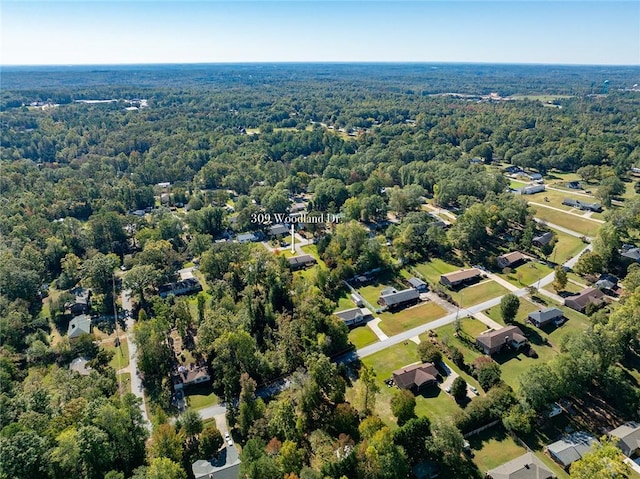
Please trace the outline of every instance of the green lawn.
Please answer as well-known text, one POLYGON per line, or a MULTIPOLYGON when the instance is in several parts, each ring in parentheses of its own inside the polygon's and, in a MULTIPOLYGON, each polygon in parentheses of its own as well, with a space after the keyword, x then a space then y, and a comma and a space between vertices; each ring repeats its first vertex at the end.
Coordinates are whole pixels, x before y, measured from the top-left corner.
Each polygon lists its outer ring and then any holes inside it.
POLYGON ((300 247, 304 252, 311 255, 319 262, 321 262, 321 260, 319 254, 317 250, 317 246, 313 244, 309 245, 300 247))
POLYGON ((112 351, 115 353, 109 364, 116 371, 123 368, 128 366, 129 362, 129 357, 128 344, 127 339, 123 336, 121 338, 121 342, 120 347, 116 347, 111 343, 102 345, 103 349, 108 351, 112 351))
POLYGON ((548 190, 531 195, 527 195, 527 200, 541 204, 561 209, 567 211, 573 210, 574 213, 581 215, 586 213, 578 209, 570 206, 563 205, 563 201, 568 198, 585 202, 599 202, 596 198, 592 196, 588 197, 583 195, 574 194, 576 193, 571 190, 564 191, 548 190), (546 197, 548 201, 544 201, 546 197))
POLYGON ((529 261, 513 269, 509 275, 500 274, 498 275, 511 283, 519 287, 524 287, 534 283, 551 272, 552 272, 552 269, 544 264, 539 263, 536 261, 529 261))
POLYGON ((120 393, 125 394, 131 392, 131 374, 127 372, 128 373, 122 373, 116 376, 119 386, 121 389, 120 393))
POLYGON ((555 230, 557 241, 554 250, 549 257, 549 259, 556 263, 561 264, 574 256, 587 246, 581 239, 555 230))
POLYGON ((577 216, 568 214, 548 208, 533 206, 532 207, 536 210, 535 216, 540 219, 572 230, 587 236, 595 236, 601 224, 586 218, 581 218, 577 216))
POLYGON ((214 393, 210 385, 204 385, 202 386, 196 386, 185 389, 185 398, 186 398, 188 407, 196 410, 217 404, 221 401, 214 393))
MULTIPOLYGON (((516 315, 516 321, 522 322, 526 322, 525 321, 529 313, 542 309, 541 307, 536 305, 529 301, 524 298, 520 298, 520 306, 516 315)), ((485 310, 484 313, 492 319, 501 324, 504 324, 500 310, 500 306, 498 306, 485 310)))
POLYGON ((516 443, 506 431, 500 426, 496 426, 468 438, 468 440, 474 452, 473 462, 477 465, 478 469, 484 474, 488 471, 504 463, 514 459, 526 453, 526 449, 516 443))
MULTIPOLYGON (((584 289, 584 288, 571 282, 567 282, 566 287, 565 285, 564 291, 572 293, 578 293, 584 289)), ((557 294, 556 290, 555 290, 551 284, 547 286, 544 289, 555 294, 557 294)))
POLYGON ((443 316, 446 315, 446 311, 436 304, 428 301, 427 303, 400 311, 396 313, 385 312, 378 315, 382 320, 379 326, 387 335, 391 336, 418 326, 443 316))
MULTIPOLYGON (((466 363, 471 364, 477 358, 483 355, 482 353, 455 335, 455 329, 454 324, 449 324, 436 330, 439 339, 446 344, 458 348, 463 355, 466 363)), ((475 337, 480 333, 488 329, 484 324, 477 320, 472 318, 461 318, 461 326, 468 339, 475 342, 475 337)))
POLYGON ((399 290, 405 289, 407 286, 402 282, 402 278, 394 276, 390 272, 386 272, 378 277, 369 285, 358 288, 357 290, 360 295, 373 306, 376 306, 381 291, 386 288, 395 288, 399 290))
POLYGON ((430 283, 433 285, 438 285, 440 281, 440 275, 459 270, 463 266, 457 266, 446 262, 440 259, 433 259, 429 261, 415 265, 415 269, 430 283))
POLYGON ((510 182, 509 187, 512 189, 518 189, 522 188, 528 184, 528 183, 520 181, 515 180, 511 179, 510 182))
POLYGON ((350 292, 346 287, 342 290, 342 294, 338 300, 338 305, 336 311, 340 311, 356 307, 354 303, 350 300, 350 292))
POLYGON ((349 332, 348 336, 351 343, 358 349, 378 341, 378 338, 374 332, 370 328, 365 325, 355 328, 349 332))
POLYGON ((488 280, 464 288, 459 291, 449 291, 449 293, 461 306, 466 307, 474 305, 493 298, 507 294, 509 291, 501 285, 492 280, 488 280))

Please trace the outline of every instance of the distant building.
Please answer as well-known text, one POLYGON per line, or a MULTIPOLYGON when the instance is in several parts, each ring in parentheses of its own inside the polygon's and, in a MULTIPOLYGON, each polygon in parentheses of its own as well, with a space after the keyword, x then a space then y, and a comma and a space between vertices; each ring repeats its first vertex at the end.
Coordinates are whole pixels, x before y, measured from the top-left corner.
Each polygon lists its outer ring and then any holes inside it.
POLYGON ((255 242, 259 241, 259 240, 258 236, 254 233, 245 233, 241 234, 238 234, 236 238, 239 243, 244 243, 255 242))
POLYGON ((363 307, 364 305, 364 301, 362 297, 357 293, 353 292, 350 296, 351 301, 358 307, 363 307))
POLYGON ((428 288, 428 287, 427 283, 420 279, 415 277, 413 277, 408 280, 409 285, 413 288, 419 292, 427 292, 428 288))
POLYGON ((420 294, 415 288, 409 288, 404 290, 398 291, 392 288, 387 290, 383 290, 378 300, 378 304, 385 306, 390 309, 396 309, 414 304, 416 304, 419 300, 420 294))
POLYGON ((72 315, 77 316, 89 313, 90 309, 90 305, 91 291, 90 289, 77 288, 72 291, 75 295, 74 302, 69 305, 69 310, 72 315))
POLYGON ((478 280, 481 276, 481 271, 476 268, 473 268, 465 270, 461 270, 454 272, 441 275, 440 280, 441 284, 450 287, 455 287, 463 284, 472 282, 478 280))
POLYGON ((288 258, 289 267, 293 270, 298 270, 306 268, 312 266, 317 262, 315 258, 311 255, 305 254, 306 255, 301 255, 288 258))
POLYGON ((531 452, 527 453, 497 467, 491 470, 486 473, 485 479, 554 479, 555 475, 550 471, 546 465, 531 452))
POLYGON ((476 345, 485 353, 483 354, 492 355, 498 353, 505 347, 511 347, 517 350, 521 347, 527 344, 527 340, 520 328, 516 326, 506 326, 506 327, 496 330, 486 332, 479 335, 476 339, 476 345))
POLYGON ((585 432, 578 432, 565 436, 561 439, 547 446, 547 451, 552 458, 565 469, 569 467, 574 462, 582 458, 586 452, 590 452, 591 445, 597 442, 596 438, 585 432))
POLYGON ((571 181, 566 184, 567 187, 571 189, 583 189, 583 188, 580 182, 576 181, 571 181))
POLYGON ((433 363, 425 363, 423 364, 417 364, 393 371, 393 379, 395 384, 401 389, 408 389, 415 393, 428 386, 437 384, 439 373, 436 367, 433 363))
POLYGON ((91 330, 92 324, 91 319, 88 315, 84 314, 74 317, 70 322, 68 328, 67 335, 69 339, 74 339, 79 337, 84 334, 91 334, 91 330))
POLYGON ((511 174, 516 174, 524 171, 520 168, 521 167, 511 165, 511 166, 506 167, 503 171, 506 173, 511 174))
POLYGON ((530 313, 528 316, 528 320, 538 328, 545 326, 552 322, 560 321, 564 316, 563 311, 557 308, 550 307, 545 309, 530 313))
POLYGON ((543 178, 542 174, 538 173, 530 172, 525 174, 527 175, 526 176, 529 180, 534 181, 538 181, 543 179, 543 178))
POLYGON ((544 233, 536 236, 532 239, 532 243, 534 246, 541 247, 546 245, 550 243, 552 240, 554 236, 553 232, 546 232, 544 233))
POLYGON ((562 203, 563 205, 572 207, 573 208, 577 208, 584 211, 601 212, 602 210, 602 205, 598 203, 594 203, 584 202, 570 198, 565 198, 562 203))
POLYGON ((172 294, 177 296, 195 293, 202 291, 202 287, 198 279, 194 277, 175 282, 161 285, 158 289, 160 297, 165 298, 172 294))
POLYGON ((496 260, 498 267, 502 268, 509 267, 513 267, 518 265, 530 259, 524 254, 518 251, 513 252, 507 253, 498 256, 496 260))
POLYGON ((640 453, 640 424, 633 422, 628 422, 609 432, 608 435, 613 441, 617 441, 618 448, 628 457, 637 457, 640 453))
POLYGON ((271 237, 275 237, 284 236, 290 234, 291 230, 289 229, 291 228, 286 225, 282 224, 274 224, 276 225, 271 225, 269 229, 269 234, 271 237))
POLYGON ((565 306, 580 312, 584 312, 589 304, 600 305, 605 301, 603 292, 598 289, 590 287, 580 292, 578 295, 567 297, 564 302, 565 306))
POLYGON ((536 184, 534 185, 528 185, 524 187, 517 190, 515 191, 518 193, 522 195, 528 195, 537 193, 542 192, 546 190, 546 186, 543 184, 536 184))
POLYGON ((365 323, 369 320, 373 318, 373 316, 370 310, 366 308, 358 307, 333 313, 340 318, 346 326, 351 327, 355 327, 361 325, 365 323))

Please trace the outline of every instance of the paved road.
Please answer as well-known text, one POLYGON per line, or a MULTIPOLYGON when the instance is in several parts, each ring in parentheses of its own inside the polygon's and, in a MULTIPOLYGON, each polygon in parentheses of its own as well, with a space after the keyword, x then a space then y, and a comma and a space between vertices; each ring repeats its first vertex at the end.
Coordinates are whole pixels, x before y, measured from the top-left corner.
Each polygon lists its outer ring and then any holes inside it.
POLYGON ((140 406, 145 426, 150 430, 151 426, 146 409, 146 404, 143 392, 143 387, 141 379, 138 374, 137 361, 137 347, 133 338, 133 334, 134 320, 131 315, 132 309, 132 305, 130 296, 131 290, 123 290, 121 294, 122 307, 126 315, 126 331, 129 353, 129 366, 124 369, 130 373, 131 381, 131 392, 142 400, 140 406))

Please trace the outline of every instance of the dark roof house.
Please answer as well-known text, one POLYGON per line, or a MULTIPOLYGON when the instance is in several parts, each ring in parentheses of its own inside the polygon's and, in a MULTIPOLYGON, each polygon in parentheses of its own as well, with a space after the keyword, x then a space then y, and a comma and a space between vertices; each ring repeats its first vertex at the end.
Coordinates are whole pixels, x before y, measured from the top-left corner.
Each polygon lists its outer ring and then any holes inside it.
POLYGON ((171 294, 178 296, 202 291, 202 286, 197 278, 193 277, 171 283, 167 283, 158 287, 159 297, 165 298, 171 294))
POLYGON ((516 326, 507 326, 496 330, 488 331, 479 335, 476 339, 476 344, 486 355, 492 355, 501 351, 504 347, 509 346, 518 349, 527 343, 527 340, 520 328, 516 326))
POLYGON ((596 288, 602 290, 606 290, 611 291, 615 290, 618 284, 618 278, 612 275, 604 273, 598 279, 595 284, 596 288))
POLYGON ((629 260, 640 262, 640 248, 638 247, 634 247, 630 248, 624 249, 621 252, 621 256, 629 260))
POLYGON ((529 259, 526 255, 518 251, 513 251, 515 252, 506 253, 499 256, 496 259, 497 264, 500 268, 511 267, 518 265, 523 262, 529 259))
POLYGON ((531 452, 527 453, 497 467, 491 470, 486 473, 486 479, 552 479, 556 476, 531 452))
POLYGON ((408 389, 416 392, 427 386, 436 384, 439 376, 439 373, 436 367, 433 363, 425 363, 423 364, 416 364, 397 370, 393 372, 393 379, 398 388, 403 389, 408 389))
POLYGON ((69 309, 72 315, 77 316, 89 313, 90 309, 91 290, 89 289, 78 288, 73 290, 75 297, 74 302, 69 305, 69 309))
POLYGON ((420 297, 420 293, 414 288, 409 288, 404 290, 398 291, 394 289, 384 290, 383 289, 377 303, 390 309, 393 309, 406 306, 417 303, 420 297))
POLYGON ((476 268, 471 268, 466 270, 461 270, 454 272, 441 275, 440 280, 441 283, 446 286, 452 287, 456 286, 479 279, 481 275, 481 271, 476 268))
POLYGON ((284 236, 290 233, 290 227, 284 224, 275 224, 270 226, 269 231, 269 235, 273 237, 278 236, 284 236))
POLYGON ((345 310, 333 313, 337 316, 349 327, 353 326, 357 326, 365 323, 365 322, 373 317, 370 309, 357 307, 358 308, 354 308, 345 310))
POLYGON ((567 297, 564 302, 565 306, 569 307, 580 312, 584 312, 586 308, 589 304, 593 304, 598 305, 604 302, 604 293, 598 289, 590 287, 580 292, 578 295, 567 297))
POLYGON ((568 468, 572 463, 582 458, 585 453, 589 452, 593 443, 597 442, 596 438, 588 433, 580 431, 566 436, 555 442, 547 446, 547 450, 550 456, 564 468, 568 468))
POLYGON ((293 270, 299 270, 311 266, 316 263, 316 259, 312 255, 304 254, 305 255, 294 256, 288 258, 289 267, 293 270))
POLYGON ((627 457, 639 456, 640 452, 640 424, 633 422, 628 422, 609 432, 609 437, 617 440, 617 445, 627 457))
POLYGON ((561 319, 564 315, 563 311, 557 308, 550 307, 545 309, 530 313, 528 316, 529 321, 537 327, 539 328, 548 324, 553 321, 561 319))
POLYGON ((409 285, 413 288, 420 292, 426 292, 428 288, 427 283, 420 279, 415 277, 413 277, 408 280, 409 285))
POLYGON ((532 241, 533 245, 540 247, 544 246, 550 243, 554 236, 553 232, 546 232, 542 234, 535 236, 532 241))

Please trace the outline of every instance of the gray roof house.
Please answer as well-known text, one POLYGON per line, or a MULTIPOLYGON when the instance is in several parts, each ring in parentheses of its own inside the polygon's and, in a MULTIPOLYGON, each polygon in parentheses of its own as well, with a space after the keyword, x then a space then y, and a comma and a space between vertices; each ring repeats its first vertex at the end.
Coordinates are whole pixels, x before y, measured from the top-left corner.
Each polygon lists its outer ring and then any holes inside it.
POLYGON ((336 312, 334 313, 339 319, 343 321, 346 326, 357 326, 363 324, 368 320, 372 318, 373 316, 370 310, 366 308, 356 307, 358 308, 354 308, 336 312))
POLYGON ((546 232, 542 234, 535 236, 532 240, 533 245, 540 247, 548 244, 552 240, 554 235, 553 232, 546 232))
POLYGON ((559 440, 547 446, 546 448, 550 456, 564 468, 568 468, 572 463, 582 458, 585 453, 590 452, 591 445, 598 440, 589 433, 580 431, 563 437, 559 440))
POLYGON ((282 236, 290 234, 290 227, 284 224, 275 224, 270 226, 269 231, 269 235, 272 236, 282 236))
POLYGON ((409 285, 413 288, 420 292, 426 292, 428 289, 427 283, 420 279, 415 277, 413 277, 408 280, 409 285))
POLYGON ((640 248, 638 247, 633 247, 621 251, 621 256, 625 258, 633 261, 640 262, 640 248))
POLYGON ((529 452, 501 465, 491 470, 486 473, 486 479, 553 479, 556 477, 533 453, 529 452))
POLYGON ((613 430, 608 433, 608 436, 613 439, 617 439, 617 445, 627 457, 637 456, 640 452, 640 424, 633 422, 628 422, 613 430))
POLYGON ((510 346, 516 349, 518 349, 527 343, 527 340, 520 328, 516 326, 508 326, 495 330, 489 331, 479 335, 476 339, 476 344, 486 355, 492 355, 501 351, 506 346, 510 346))
POLYGON ((556 320, 560 320, 564 315, 563 311, 557 308, 550 307, 545 309, 530 313, 528 316, 529 321, 537 327, 539 328, 548 324, 556 320))
POLYGON ((517 193, 523 195, 528 195, 537 193, 542 192, 546 190, 546 188, 544 184, 535 184, 531 185, 528 185, 520 189, 516 190, 517 193))
POLYGON ((68 328, 67 335, 69 339, 74 339, 84 334, 91 334, 91 320, 90 316, 86 315, 80 315, 73 318, 70 322, 68 328))
POLYGON ((394 289, 384 290, 383 289, 377 303, 390 309, 402 307, 417 303, 419 300, 420 294, 415 288, 409 288, 404 290, 398 291, 394 289))
POLYGON ((235 445, 226 447, 220 452, 216 458, 209 460, 198 460, 192 464, 192 472, 196 479, 239 479, 239 467, 241 462, 239 458, 239 454, 235 445))
POLYGON ((254 242, 258 241, 258 236, 253 233, 243 233, 245 234, 241 234, 237 235, 237 240, 239 243, 243 243, 254 242))
POLYGON ((303 254, 305 255, 301 255, 290 257, 287 259, 289 266, 292 270, 299 270, 311 266, 317 262, 313 256, 308 254, 303 254))

